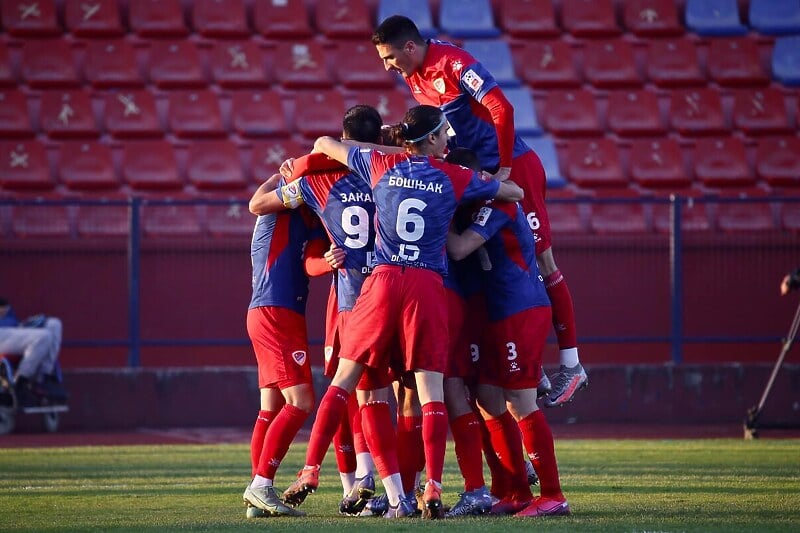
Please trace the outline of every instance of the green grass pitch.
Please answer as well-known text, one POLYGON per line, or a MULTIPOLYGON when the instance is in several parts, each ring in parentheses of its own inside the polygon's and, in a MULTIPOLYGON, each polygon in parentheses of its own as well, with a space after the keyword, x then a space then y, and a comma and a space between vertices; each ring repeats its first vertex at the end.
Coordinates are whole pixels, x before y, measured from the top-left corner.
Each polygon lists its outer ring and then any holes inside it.
MULTIPOLYGON (((177 531, 286 531, 315 533, 323 531, 354 532, 378 530, 408 531, 426 529, 487 533, 514 530, 631 532, 800 531, 800 440, 743 441, 731 440, 563 440, 556 443, 563 487, 572 508, 571 517, 534 519, 484 517, 433 522, 410 518, 398 521, 338 516, 336 509, 342 493, 332 453, 323 467, 322 487, 301 507, 310 514, 305 518, 246 519, 240 496, 249 478, 249 453, 247 445, 191 445, 4 449, 0 455, 0 531, 125 531, 148 532, 177 531)), ((297 444, 283 463, 275 484, 284 489, 301 465, 306 445, 297 444)), ((460 486, 451 444, 445 469, 445 503, 454 503, 460 486)))

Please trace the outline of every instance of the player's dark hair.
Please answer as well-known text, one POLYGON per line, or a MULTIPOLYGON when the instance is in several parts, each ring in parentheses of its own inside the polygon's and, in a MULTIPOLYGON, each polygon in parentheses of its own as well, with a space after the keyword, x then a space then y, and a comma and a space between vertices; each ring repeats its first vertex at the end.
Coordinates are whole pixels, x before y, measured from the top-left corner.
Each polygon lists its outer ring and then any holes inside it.
POLYGON ((409 109, 406 113, 402 122, 398 124, 391 126, 392 131, 388 134, 397 139, 401 139, 406 146, 418 143, 425 139, 428 135, 434 133, 444 126, 444 114, 438 107, 426 105, 419 105, 409 109))
POLYGON ((377 28, 372 36, 372 43, 375 45, 389 45, 398 48, 402 47, 407 41, 412 41, 422 46, 426 42, 421 35, 415 23, 407 17, 399 15, 393 15, 384 20, 377 28))
POLYGON ((449 163, 457 164, 464 167, 477 171, 481 171, 481 167, 479 159, 477 155, 473 150, 463 147, 456 147, 449 151, 444 160, 449 163))
POLYGON ((346 111, 342 122, 344 139, 345 138, 361 142, 373 143, 377 144, 381 142, 381 129, 383 125, 383 120, 379 113, 374 107, 368 105, 360 104, 352 107, 346 111))
POLYGON ((381 144, 387 146, 395 146, 400 147, 404 145, 404 141, 401 137, 401 128, 397 127, 399 125, 384 125, 381 131, 381 144))

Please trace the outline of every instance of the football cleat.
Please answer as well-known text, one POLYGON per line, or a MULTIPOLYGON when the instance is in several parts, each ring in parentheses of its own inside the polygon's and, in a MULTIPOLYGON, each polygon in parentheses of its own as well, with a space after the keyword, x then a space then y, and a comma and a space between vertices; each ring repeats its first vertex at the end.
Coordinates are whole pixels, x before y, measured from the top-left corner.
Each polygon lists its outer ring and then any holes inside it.
POLYGON ((320 465, 310 467, 304 467, 298 474, 298 478, 283 492, 283 501, 288 505, 295 507, 300 506, 308 495, 316 491, 319 485, 320 465))
MULTIPOLYGON (((255 488, 248 486, 244 493, 243 498, 246 504, 264 511, 269 516, 306 516, 303 512, 292 508, 286 505, 280 500, 272 486, 255 488)), ((248 517, 250 514, 248 509, 248 517)))
POLYGON ((259 508, 252 506, 248 502, 246 512, 246 518, 261 518, 270 517, 269 513, 259 508))
POLYGON ((563 497, 558 499, 542 497, 536 497, 527 507, 515 514, 515 516, 524 517, 549 516, 565 516, 570 514, 570 510, 568 502, 563 497))
POLYGON ((440 519, 444 517, 444 510, 442 506, 441 495, 442 492, 441 485, 430 479, 425 485, 425 489, 423 495, 423 500, 422 517, 425 519, 440 519))
POLYGON ((415 502, 406 495, 404 495, 399 501, 397 506, 388 505, 388 498, 387 501, 387 509, 384 515, 384 519, 392 519, 408 517, 414 517, 416 514, 416 509, 415 502))
POLYGON ((492 505, 490 514, 495 515, 513 515, 526 508, 530 504, 532 500, 530 499, 519 500, 511 497, 504 497, 492 505))
POLYGON ((368 500, 363 510, 358 515, 362 517, 377 516, 383 516, 387 511, 389 506, 388 503, 388 498, 386 494, 382 494, 368 500))
POLYGON ((485 514, 491 511, 492 505, 492 501, 488 490, 485 486, 475 490, 461 493, 459 499, 445 515, 445 517, 475 516, 485 514))
POLYGON ((356 482, 348 494, 341 502, 338 510, 342 514, 354 516, 362 512, 370 499, 375 495, 375 483, 372 474, 368 474, 361 478, 357 478, 356 482))
POLYGON ((559 407, 571 401, 576 392, 588 386, 588 375, 580 363, 573 367, 569 368, 562 365, 558 373, 554 379, 555 383, 551 392, 544 400, 545 407, 559 407))
POLYGON ((541 398, 550 394, 552 390, 552 386, 551 382, 549 378, 542 368, 541 371, 541 376, 537 386, 537 399, 541 399, 541 398))

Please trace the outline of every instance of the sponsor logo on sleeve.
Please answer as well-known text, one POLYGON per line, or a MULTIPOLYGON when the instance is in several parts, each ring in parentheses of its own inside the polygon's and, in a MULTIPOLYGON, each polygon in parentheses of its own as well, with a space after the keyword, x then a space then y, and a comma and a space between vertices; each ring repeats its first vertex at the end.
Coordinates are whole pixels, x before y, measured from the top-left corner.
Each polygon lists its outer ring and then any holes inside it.
POLYGON ((481 226, 485 226, 492 212, 492 208, 486 207, 482 207, 478 212, 475 218, 475 223, 481 226))
POLYGON ((467 87, 471 89, 476 92, 480 90, 484 82, 484 81, 473 69, 468 69, 463 76, 463 80, 467 87))

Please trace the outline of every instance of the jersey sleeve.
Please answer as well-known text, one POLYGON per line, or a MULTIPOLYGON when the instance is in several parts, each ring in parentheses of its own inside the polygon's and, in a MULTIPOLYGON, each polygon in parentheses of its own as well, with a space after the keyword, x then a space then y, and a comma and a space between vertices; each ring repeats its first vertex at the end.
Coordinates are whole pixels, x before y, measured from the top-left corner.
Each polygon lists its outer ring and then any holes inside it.
POLYGON ((486 95, 494 88, 498 85, 492 74, 477 60, 462 68, 460 75, 460 84, 464 92, 468 94, 477 101, 481 102, 486 95))
POLYGON ((372 187, 372 162, 373 150, 357 146, 350 147, 348 154, 348 167, 353 171, 354 175, 368 183, 372 187))
POLYGON ((337 170, 343 170, 344 166, 337 161, 330 158, 324 154, 320 153, 311 153, 295 159, 293 163, 292 177, 287 181, 293 181, 298 179, 303 176, 311 173, 326 172, 337 170))
POLYGON ((499 87, 495 87, 484 96, 480 103, 490 112, 496 132, 498 140, 499 163, 501 167, 510 167, 512 163, 515 138, 514 111, 512 106, 499 87))
POLYGON ((477 233, 487 241, 503 227, 510 219, 509 215, 501 208, 497 208, 490 205, 486 205, 479 208, 475 215, 473 223, 467 228, 477 233))
POLYGON ((463 194, 459 200, 461 202, 467 202, 480 199, 485 200, 493 199, 497 194, 501 183, 491 178, 484 178, 482 173, 478 172, 472 172, 471 176, 464 189, 463 194))
POLYGON ((291 209, 295 209, 304 204, 305 202, 299 181, 292 181, 288 183, 282 178, 275 192, 276 194, 285 207, 291 209))

